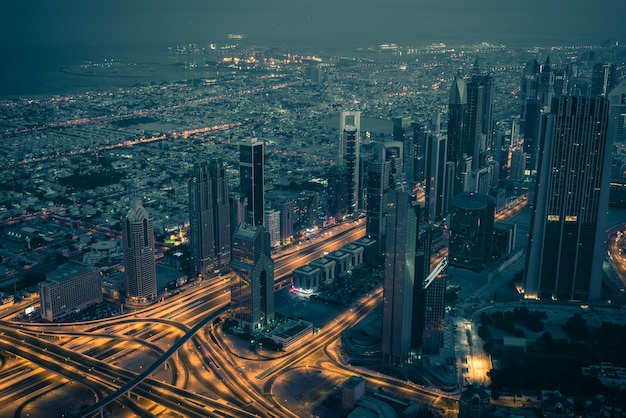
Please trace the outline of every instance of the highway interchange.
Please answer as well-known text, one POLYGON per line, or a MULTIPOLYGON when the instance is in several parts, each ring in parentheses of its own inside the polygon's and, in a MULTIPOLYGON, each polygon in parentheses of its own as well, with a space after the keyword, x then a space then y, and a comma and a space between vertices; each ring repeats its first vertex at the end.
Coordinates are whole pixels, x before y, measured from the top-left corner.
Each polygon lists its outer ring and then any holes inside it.
MULTIPOLYGON (((37 404, 52 392, 80 385, 92 394, 94 401, 68 406, 71 416, 93 416, 115 413, 130 416, 233 416, 297 417, 299 413, 273 395, 272 389, 275 379, 285 372, 304 365, 321 369, 338 385, 357 372, 343 364, 333 352, 342 331, 354 325, 380 303, 382 296, 380 289, 368 295, 321 330, 311 342, 275 359, 265 359, 252 366, 250 359, 244 359, 225 342, 214 321, 227 310, 230 302, 229 277, 202 282, 145 309, 106 319, 79 323, 40 324, 22 323, 6 320, 0 322, 1 348, 10 355, 4 359, 0 373, 4 377, 0 386, 0 412, 6 415, 8 410, 15 416, 37 415, 37 404)), ((325 236, 294 246, 291 252, 276 255, 276 270, 277 288, 294 269, 365 235, 363 219, 333 230, 325 236)), ((440 402, 442 408, 454 408, 455 401, 416 386, 374 374, 366 378, 373 387, 383 387, 403 395, 440 402)), ((17 303, 13 311, 23 307, 17 303)))

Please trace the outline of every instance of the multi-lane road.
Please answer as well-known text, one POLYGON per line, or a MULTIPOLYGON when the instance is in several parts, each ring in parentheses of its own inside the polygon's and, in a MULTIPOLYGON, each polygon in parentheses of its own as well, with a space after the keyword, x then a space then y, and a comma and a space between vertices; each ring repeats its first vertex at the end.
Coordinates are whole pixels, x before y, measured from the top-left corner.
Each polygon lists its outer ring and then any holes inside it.
MULTIPOLYGON (((140 311, 104 320, 67 324, 22 324, 9 321, 0 322, 0 347, 16 359, 4 359, 0 373, 12 377, 0 384, 0 411, 10 411, 18 417, 54 388, 58 389, 76 382, 92 391, 94 402, 77 413, 82 416, 89 416, 112 408, 111 404, 140 416, 151 416, 162 410, 174 411, 184 416, 296 416, 286 409, 279 408, 270 401, 255 377, 241 375, 236 355, 227 350, 212 333, 212 323, 227 307, 230 301, 228 276, 192 286, 180 294, 140 311)), ((277 254, 276 277, 278 282, 290 275, 293 269, 359 238, 364 235, 364 222, 360 220, 333 229, 324 238, 296 245, 290 253, 277 254)), ((359 317, 354 313, 351 321, 344 321, 344 329, 359 317)), ((282 367, 277 367, 275 373, 280 373, 282 367)), ((322 347, 317 338, 316 347, 322 347)))

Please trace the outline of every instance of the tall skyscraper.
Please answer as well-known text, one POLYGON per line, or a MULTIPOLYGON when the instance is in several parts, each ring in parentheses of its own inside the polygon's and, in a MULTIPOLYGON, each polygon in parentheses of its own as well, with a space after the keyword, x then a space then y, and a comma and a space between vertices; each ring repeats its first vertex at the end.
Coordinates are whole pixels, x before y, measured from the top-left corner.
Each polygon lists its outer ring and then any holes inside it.
POLYGON ((230 217, 230 224, 231 236, 235 231, 240 224, 246 221, 246 218, 248 202, 247 197, 241 193, 237 192, 230 192, 229 195, 230 217))
POLYGON ((607 96, 609 92, 617 86, 618 82, 618 76, 615 64, 598 63, 593 66, 591 81, 591 91, 590 95, 593 97, 601 95, 602 96, 607 96))
POLYGON ((455 167, 453 161, 447 166, 446 155, 448 138, 445 135, 427 134, 425 139, 426 147, 424 171, 425 182, 426 212, 426 220, 430 222, 440 222, 447 214, 449 201, 448 194, 452 194, 455 167))
POLYGON ((614 88, 614 89, 607 93, 607 97, 610 102, 608 135, 616 146, 620 146, 626 142, 626 81, 623 81, 614 88))
POLYGON ((196 276, 202 274, 210 274, 216 269, 221 270, 230 263, 230 252, 231 242, 228 176, 221 159, 209 163, 204 162, 195 166, 188 182, 189 198, 191 269, 191 275, 196 276))
POLYGON ((347 171, 344 167, 336 165, 329 168, 327 177, 328 181, 327 192, 327 209, 326 214, 335 218, 338 220, 342 220, 347 213, 348 204, 348 200, 347 190, 349 181, 347 171))
POLYGON ((383 319, 382 348, 383 360, 395 364, 400 364, 408 359, 411 346, 413 295, 415 268, 415 252, 417 228, 417 215, 410 196, 406 191, 393 189, 388 192, 387 211, 385 273, 383 288, 383 319))
POLYGON ((253 226, 242 223, 238 228, 232 238, 232 259, 231 264, 234 274, 231 283, 231 306, 233 313, 233 317, 241 328, 248 332, 255 332, 261 330, 271 322, 274 318, 274 263, 271 257, 270 237, 263 226, 253 226))
POLYGON ((480 271, 492 257, 493 228, 494 226, 495 200, 490 196, 478 193, 463 193, 453 197, 451 206, 450 217, 449 248, 449 260, 450 266, 457 267, 468 270, 480 271))
POLYGON ((132 300, 142 302, 155 299, 157 295, 155 256, 154 257, 155 246, 153 220, 142 205, 141 200, 134 197, 131 201, 131 206, 124 220, 123 232, 124 248, 124 259, 126 290, 126 297, 132 300))
POLYGON ((379 142, 375 148, 373 157, 368 164, 367 198, 366 209, 366 234, 377 242, 378 250, 378 256, 381 256, 385 250, 385 231, 387 203, 387 194, 392 187, 391 180, 391 166, 392 162, 386 159, 385 146, 379 142))
POLYGON ((348 213, 353 213, 358 210, 358 204, 361 192, 360 177, 359 169, 360 165, 360 111, 342 111, 340 115, 340 164, 346 168, 348 179, 347 190, 348 202, 348 213))
POLYGON ((239 144, 240 160, 240 192, 246 197, 248 202, 246 222, 250 225, 257 226, 262 225, 264 220, 263 212, 264 208, 264 144, 255 138, 251 138, 239 144))
POLYGON ((603 269, 605 225, 608 203, 612 140, 607 134, 609 102, 603 97, 563 97, 554 100, 550 113, 545 116, 546 127, 539 170, 530 230, 524 281, 525 298, 569 300, 594 300, 600 298, 603 269))
POLYGON ((452 84, 450 89, 449 102, 448 125, 447 132, 448 136, 447 157, 447 162, 452 162, 456 165, 461 162, 463 155, 463 143, 465 135, 465 126, 467 118, 467 86, 465 81, 459 73, 452 84))

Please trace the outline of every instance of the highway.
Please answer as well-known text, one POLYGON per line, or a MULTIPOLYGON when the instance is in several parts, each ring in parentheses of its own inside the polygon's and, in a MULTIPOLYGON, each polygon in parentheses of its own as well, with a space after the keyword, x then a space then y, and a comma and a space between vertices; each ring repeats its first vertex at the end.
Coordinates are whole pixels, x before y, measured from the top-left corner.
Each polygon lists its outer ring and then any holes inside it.
MULTIPOLYGON (((230 301, 228 277, 191 286, 188 290, 142 310, 117 317, 83 323, 61 324, 19 324, 12 322, 0 322, 0 331, 6 336, 0 343, 3 349, 33 365, 29 373, 10 373, 24 386, 1 385, 0 396, 6 393, 7 405, 19 398, 23 403, 16 409, 21 412, 26 404, 40 395, 37 391, 48 391, 67 382, 77 382, 92 389, 97 402, 81 412, 81 416, 94 416, 114 401, 140 416, 145 416, 146 402, 149 410, 166 409, 179 412, 186 416, 243 416, 258 414, 265 416, 295 416, 290 412, 264 408, 266 396, 240 375, 231 353, 230 358, 220 357, 217 341, 206 338, 198 330, 209 328, 213 320, 225 310, 230 301), (150 354, 150 364, 140 365, 138 371, 121 364, 147 350, 150 354), (201 386, 210 388, 211 397, 198 395, 201 386), (169 374, 167 383, 150 376, 169 374), (121 396, 131 393, 141 399, 141 408, 137 409, 137 401, 130 396, 121 396), (199 370, 211 372, 209 378, 199 370), (22 392, 14 393, 19 387, 23 388, 22 392)), ((313 241, 296 246, 291 253, 285 252, 276 256, 277 283, 289 276, 293 269, 359 238, 364 235, 364 223, 360 220, 351 225, 343 225, 321 243, 313 241)))

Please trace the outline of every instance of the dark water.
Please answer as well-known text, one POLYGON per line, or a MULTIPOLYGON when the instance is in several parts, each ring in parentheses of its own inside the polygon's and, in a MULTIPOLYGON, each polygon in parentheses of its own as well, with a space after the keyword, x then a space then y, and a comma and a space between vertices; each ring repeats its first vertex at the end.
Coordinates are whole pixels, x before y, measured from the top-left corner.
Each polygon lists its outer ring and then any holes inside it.
POLYGON ((162 74, 154 74, 154 77, 147 77, 142 74, 136 76, 90 75, 79 67, 90 62, 103 63, 108 59, 126 65, 132 63, 158 63, 167 64, 168 56, 166 46, 151 46, 149 47, 96 47, 92 48, 82 47, 47 47, 0 48, 0 97, 48 95, 63 94, 105 89, 120 86, 131 86, 141 82, 157 81, 162 78, 162 74))

